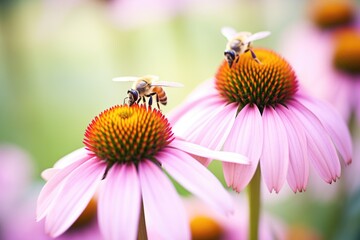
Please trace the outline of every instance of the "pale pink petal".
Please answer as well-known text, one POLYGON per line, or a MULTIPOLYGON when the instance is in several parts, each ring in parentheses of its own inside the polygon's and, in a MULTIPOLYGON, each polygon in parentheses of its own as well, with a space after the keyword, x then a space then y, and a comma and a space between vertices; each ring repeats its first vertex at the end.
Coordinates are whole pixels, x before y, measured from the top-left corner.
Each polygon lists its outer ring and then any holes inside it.
MULTIPOLYGON (((208 114, 210 114, 215 106, 221 106, 224 102, 215 94, 209 94, 211 95, 204 96, 200 98, 196 101, 187 101, 185 102, 177 108, 176 108, 168 114, 168 119, 171 124, 175 130, 177 130, 178 134, 187 133, 187 127, 196 128, 189 124, 188 120, 200 120, 204 121, 207 119, 202 116, 208 114)), ((197 121, 194 121, 194 123, 199 125, 197 121)))
POLYGON ((280 105, 276 107, 276 110, 284 124, 287 133, 289 146, 289 166, 287 178, 288 182, 290 186, 294 192, 300 191, 301 192, 306 188, 308 180, 309 174, 309 164, 307 151, 307 145, 306 136, 302 125, 294 114, 286 108, 280 105))
POLYGON ((214 208, 226 214, 233 212, 234 204, 230 196, 215 176, 202 165, 185 152, 175 149, 170 149, 160 152, 157 156, 157 158, 165 170, 177 181, 188 190, 200 198, 214 208))
POLYGON ((202 117, 209 120, 204 122, 201 127, 195 130, 185 139, 211 149, 220 150, 226 140, 235 121, 237 110, 237 106, 234 104, 223 104, 217 107, 212 105, 212 113, 202 117))
POLYGON ((357 79, 355 79, 356 84, 357 83, 354 87, 354 92, 353 94, 354 102, 353 104, 355 109, 355 113, 357 118, 357 122, 360 126, 360 77, 357 77, 357 79))
POLYGON ((138 231, 139 216, 140 214, 141 199, 140 184, 135 164, 123 165, 114 164, 105 178, 99 195, 98 212, 99 225, 103 235, 107 240, 118 239, 136 239, 138 231))
POLYGON ((289 110, 290 110, 298 117, 304 128, 307 137, 309 156, 310 160, 314 165, 315 168, 320 175, 326 182, 330 183, 340 177, 341 168, 338 156, 335 148, 332 142, 330 137, 318 118, 314 114, 301 104, 297 101, 293 100, 288 106, 289 110))
POLYGON ((263 120, 264 136, 263 150, 262 155, 260 160, 261 172, 269 191, 275 190, 276 193, 278 193, 282 187, 286 179, 288 171, 289 159, 289 147, 287 134, 283 123, 281 119, 275 110, 271 107, 265 107, 262 116, 263 120))
POLYGON ((195 155, 208 158, 215 159, 222 161, 241 164, 249 164, 249 160, 246 156, 236 153, 233 152, 217 151, 212 150, 199 145, 184 141, 179 139, 174 139, 169 146, 186 152, 195 155))
MULTIPOLYGON (((172 119, 172 129, 176 137, 207 147, 211 149, 218 150, 221 148, 229 133, 235 119, 237 108, 234 104, 228 104, 217 95, 207 95, 197 101, 182 105, 178 110, 170 114, 170 122, 172 119)), ((211 159, 196 157, 196 159, 207 166, 211 159)))
MULTIPOLYGON (((216 116, 216 112, 220 111, 225 105, 225 103, 215 95, 213 96, 205 96, 201 99, 195 102, 186 103, 182 105, 176 110, 169 114, 168 119, 172 126, 172 129, 176 136, 189 140, 193 138, 190 137, 194 137, 194 131, 199 133, 199 128, 202 129, 203 124, 204 124, 211 119, 216 116)), ((195 133, 195 138, 197 135, 195 133)))
POLYGON ((188 224, 184 206, 173 185, 162 170, 156 165, 147 159, 139 164, 139 175, 142 195, 145 215, 146 226, 148 231, 160 237, 159 239, 190 239, 190 230, 188 224))
POLYGON ((315 99, 308 96, 302 96, 302 103, 312 112, 316 115, 330 136, 336 148, 346 164, 350 164, 352 159, 352 145, 350 133, 347 126, 342 118, 336 110, 330 105, 324 102, 315 99))
POLYGON ((45 180, 47 181, 60 171, 61 171, 61 169, 55 168, 48 168, 50 169, 46 169, 41 173, 41 177, 45 180))
POLYGON ((86 161, 88 161, 87 155, 79 159, 75 162, 66 167, 57 173, 50 179, 48 181, 44 186, 38 197, 36 214, 37 216, 37 221, 39 221, 43 218, 44 218, 48 211, 52 208, 54 201, 54 200, 58 195, 61 190, 62 189, 66 179, 74 170, 75 169, 86 161))
POLYGON ((250 161, 250 165, 248 166, 230 163, 223 163, 224 176, 228 186, 230 186, 235 190, 239 192, 245 188, 252 178, 258 165, 262 150, 263 144, 263 127, 261 114, 256 106, 252 106, 246 105, 239 113, 231 130, 227 140, 224 144, 224 150, 242 154, 248 157, 250 161))
POLYGON ((63 186, 62 190, 54 201, 54 206, 48 213, 46 217, 45 226, 46 232, 50 234, 53 237, 57 237, 67 230, 75 221, 78 218, 94 195, 97 188, 100 183, 104 173, 106 166, 105 162, 100 161, 96 158, 92 158, 81 165, 69 174, 63 186))
POLYGON ((93 154, 91 155, 89 151, 84 148, 80 148, 63 157, 54 164, 54 168, 58 168, 60 169, 64 168, 69 165, 78 160, 81 158, 86 157, 89 159, 93 157, 94 156, 93 154))

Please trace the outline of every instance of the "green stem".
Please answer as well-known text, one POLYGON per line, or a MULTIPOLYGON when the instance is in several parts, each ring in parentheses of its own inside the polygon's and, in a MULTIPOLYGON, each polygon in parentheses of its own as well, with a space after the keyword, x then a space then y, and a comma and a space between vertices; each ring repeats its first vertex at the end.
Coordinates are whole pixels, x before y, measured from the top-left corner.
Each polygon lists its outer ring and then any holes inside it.
POLYGON ((138 231, 138 235, 137 239, 140 240, 146 240, 148 239, 147 234, 145 219, 143 203, 141 200, 141 206, 139 222, 138 231))
POLYGON ((260 212, 260 186, 261 180, 260 167, 258 166, 256 171, 248 187, 249 209, 249 240, 256 240, 258 239, 260 212))

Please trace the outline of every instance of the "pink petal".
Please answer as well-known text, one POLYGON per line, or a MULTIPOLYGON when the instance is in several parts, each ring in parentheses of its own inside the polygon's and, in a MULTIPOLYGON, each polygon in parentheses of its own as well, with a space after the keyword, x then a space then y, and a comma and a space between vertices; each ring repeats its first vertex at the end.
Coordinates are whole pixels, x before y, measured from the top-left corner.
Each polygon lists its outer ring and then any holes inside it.
POLYGON ((86 157, 89 159, 93 157, 93 155, 90 155, 90 152, 84 148, 80 148, 63 157, 54 164, 54 168, 58 168, 60 169, 64 168, 69 165, 81 158, 86 157))
POLYGON ((139 163, 139 175, 144 207, 146 226, 148 231, 155 234, 161 238, 158 239, 190 239, 190 230, 188 224, 184 206, 174 187, 170 181, 158 166, 148 160, 139 163))
MULTIPOLYGON (((229 133, 235 119, 237 108, 234 104, 228 104, 216 94, 217 95, 207 95, 197 101, 188 103, 190 105, 184 105, 176 112, 172 115, 170 115, 170 121, 172 118, 173 126, 173 131, 176 137, 198 144, 211 149, 218 150, 221 148, 229 133)), ((195 157, 206 166, 209 163, 211 159, 201 158, 195 157)))
POLYGON ((37 205, 36 216, 37 214, 37 221, 39 221, 46 216, 47 212, 51 209, 54 202, 54 201, 63 187, 64 184, 67 177, 79 166, 85 162, 88 161, 87 155, 81 158, 77 161, 66 167, 53 176, 45 185, 41 191, 38 198, 37 205))
POLYGON ((271 107, 265 107, 262 116, 263 120, 264 134, 264 142, 262 155, 260 160, 261 172, 269 191, 275 190, 276 193, 278 193, 285 182, 288 171, 289 159, 289 147, 287 134, 283 123, 281 119, 275 110, 271 107))
POLYGON ((184 141, 175 138, 169 146, 186 152, 195 155, 212 159, 216 159, 222 161, 241 164, 249 164, 249 161, 247 157, 243 155, 232 152, 219 151, 215 151, 201 146, 199 145, 184 141))
POLYGON ((336 110, 330 105, 326 103, 307 96, 308 97, 302 97, 303 103, 308 109, 316 115, 330 136, 336 148, 346 164, 350 164, 352 159, 352 145, 350 133, 347 126, 345 122, 336 110))
POLYGON ((238 192, 244 189, 247 184, 249 183, 253 176, 258 165, 262 150, 263 144, 263 127, 261 114, 256 106, 252 106, 246 105, 239 113, 231 130, 227 140, 224 144, 224 150, 243 154, 249 158, 251 164, 248 166, 230 163, 223 163, 224 176, 228 185, 238 192))
MULTIPOLYGON (((222 104, 223 101, 222 101, 214 94, 210 95, 203 95, 198 99, 195 101, 189 101, 185 102, 179 107, 172 111, 168 114, 168 119, 171 124, 173 128, 177 125, 179 125, 175 128, 179 128, 179 129, 183 127, 183 125, 187 125, 189 124, 185 121, 190 118, 191 120, 191 115, 193 114, 198 115, 199 111, 211 113, 211 109, 210 106, 215 104, 217 105, 222 104)), ((196 123, 195 120, 194 123, 196 123)))
POLYGON ((141 200, 140 184, 136 168, 134 164, 122 165, 114 164, 108 173, 105 179, 99 195, 98 212, 98 216, 100 228, 104 237, 109 240, 114 239, 136 239, 138 231, 139 216, 140 212, 141 200))
POLYGON ((81 214, 93 196, 102 178, 106 167, 105 163, 95 158, 92 158, 81 165, 70 173, 66 180, 60 193, 56 199, 54 199, 54 206, 48 213, 46 218, 45 227, 46 231, 53 237, 59 236, 69 228, 81 214))
POLYGON ((215 176, 202 165, 186 153, 176 149, 168 149, 158 154, 157 158, 161 163, 164 169, 169 172, 170 175, 183 186, 195 195, 197 196, 214 208, 217 209, 226 214, 233 213, 234 204, 230 196, 215 176))
POLYGON ((277 106, 276 111, 279 115, 284 124, 287 133, 289 146, 289 166, 287 179, 290 186, 294 192, 301 191, 305 190, 308 181, 309 173, 309 164, 307 152, 307 145, 306 136, 303 128, 301 123, 293 113, 286 108, 280 105, 281 106, 277 106))
POLYGON ((188 105, 183 105, 179 110, 179 114, 173 113, 179 116, 173 117, 170 113, 169 120, 172 124, 172 129, 176 136, 191 141, 195 142, 199 135, 204 134, 202 130, 204 125, 209 121, 217 117, 217 113, 222 110, 226 103, 218 98, 217 96, 207 96, 202 99, 196 102, 191 103, 188 105))
POLYGON ((204 122, 201 127, 192 133, 187 139, 202 146, 212 149, 217 150, 221 149, 230 132, 231 129, 235 121, 236 113, 238 108, 233 104, 229 104, 227 105, 223 104, 217 108, 214 106, 212 106, 212 113, 207 116, 205 115, 202 117, 208 119, 208 121, 204 122))
POLYGON ((354 87, 354 91, 353 95, 354 102, 353 104, 355 109, 355 113, 357 118, 357 122, 360 126, 360 77, 357 77, 357 79, 355 79, 356 84, 357 83, 354 87))
POLYGON ((41 177, 45 180, 47 181, 57 174, 60 170, 61 172, 61 169, 53 168, 48 168, 50 169, 46 169, 41 173, 41 177))
POLYGON ((288 106, 289 110, 290 110, 295 114, 302 124, 304 128, 307 139, 308 144, 309 158, 313 163, 315 168, 320 175, 326 182, 330 183, 340 177, 341 166, 338 158, 336 150, 326 130, 323 126, 318 118, 310 111, 297 101, 292 101, 288 106))

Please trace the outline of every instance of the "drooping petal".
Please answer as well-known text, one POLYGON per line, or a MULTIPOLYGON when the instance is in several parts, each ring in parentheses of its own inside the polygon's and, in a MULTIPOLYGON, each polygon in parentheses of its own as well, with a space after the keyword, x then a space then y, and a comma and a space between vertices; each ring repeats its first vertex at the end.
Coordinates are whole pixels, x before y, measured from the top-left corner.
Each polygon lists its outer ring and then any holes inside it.
POLYGON ((181 150, 168 148, 166 151, 159 152, 158 159, 161 163, 164 169, 168 171, 171 176, 183 186, 195 195, 197 196, 214 208, 226 214, 232 213, 234 205, 232 200, 228 193, 214 175, 198 162, 194 160, 191 156, 181 150))
MULTIPOLYGON (((234 104, 227 104, 216 95, 212 96, 206 96, 191 104, 191 106, 184 106, 179 110, 182 114, 181 117, 178 113, 174 114, 179 116, 173 118, 178 120, 173 121, 173 130, 176 136, 187 141, 195 143, 211 149, 220 150, 229 133, 235 119, 237 108, 234 104)), ((201 158, 195 157, 206 166, 209 163, 211 159, 201 158)))
POLYGON ((48 213, 46 218, 45 227, 46 231, 53 237, 57 237, 69 228, 81 214, 86 207, 92 197, 93 197, 96 190, 104 173, 106 166, 104 162, 100 161, 96 158, 92 158, 81 165, 69 174, 65 182, 61 191, 55 201, 54 206, 48 213))
POLYGON ((276 111, 272 107, 268 107, 264 109, 262 116, 263 122, 264 137, 263 150, 260 161, 261 172, 269 191, 275 190, 276 193, 278 193, 283 185, 286 179, 288 171, 289 159, 289 146, 287 134, 283 123, 276 111))
POLYGON ((224 144, 224 150, 242 154, 248 157, 250 161, 250 166, 231 163, 223 163, 224 176, 228 186, 230 186, 235 190, 239 192, 245 188, 252 178, 258 165, 262 150, 263 144, 263 128, 261 115, 257 107, 246 105, 239 113, 231 130, 227 140, 224 144))
POLYGON ((209 96, 204 96, 197 101, 193 102, 185 103, 178 108, 171 112, 168 116, 169 121, 172 125, 172 129, 176 136, 186 139, 196 130, 200 127, 207 121, 208 121, 210 116, 214 116, 214 109, 221 108, 225 103, 215 95, 211 95, 209 96))
POLYGON ((78 160, 85 157, 89 159, 93 157, 95 155, 90 155, 90 152, 83 147, 83 148, 78 149, 63 157, 54 164, 54 168, 58 168, 60 169, 64 168, 69 165, 78 160))
POLYGON ((330 183, 340 177, 341 168, 338 156, 335 148, 328 133, 317 117, 309 110, 304 106, 297 101, 293 100, 288 104, 288 108, 295 114, 302 124, 304 128, 308 143, 309 159, 313 163, 315 168, 320 175, 326 182, 330 183))
POLYGON ((140 184, 136 168, 134 164, 122 165, 114 164, 108 173, 104 181, 99 195, 98 212, 99 225, 103 235, 107 240, 126 239, 136 239, 138 231, 139 218, 141 202, 140 184))
POLYGON ((63 186, 67 177, 79 166, 89 159, 84 157, 66 167, 57 173, 50 179, 48 181, 44 186, 38 197, 36 214, 37 216, 37 221, 39 221, 45 217, 48 212, 52 207, 54 202, 54 199, 57 197, 63 186))
POLYGON ((280 105, 276 107, 276 111, 280 117, 284 124, 287 133, 289 146, 289 165, 287 179, 290 186, 294 192, 301 191, 305 190, 307 185, 309 174, 309 164, 307 150, 307 145, 306 136, 302 125, 294 114, 286 108, 280 105))
POLYGON ((220 160, 221 161, 234 163, 241 164, 249 164, 249 159, 245 156, 237 153, 231 152, 219 151, 215 151, 208 148, 203 147, 199 145, 184 141, 182 140, 176 139, 174 140, 173 140, 169 146, 173 147, 186 152, 199 156, 214 159, 220 160))
POLYGON ((312 112, 316 115, 321 122, 324 127, 327 131, 339 153, 346 164, 350 164, 352 160, 352 145, 350 133, 347 126, 345 122, 336 110, 330 105, 326 103, 310 97, 311 96, 302 96, 302 103, 312 112))
POLYGON ((162 239, 190 239, 190 230, 188 224, 184 206, 174 187, 170 181, 158 166, 148 160, 140 162, 138 173, 139 175, 144 208, 147 231, 155 234, 162 239))

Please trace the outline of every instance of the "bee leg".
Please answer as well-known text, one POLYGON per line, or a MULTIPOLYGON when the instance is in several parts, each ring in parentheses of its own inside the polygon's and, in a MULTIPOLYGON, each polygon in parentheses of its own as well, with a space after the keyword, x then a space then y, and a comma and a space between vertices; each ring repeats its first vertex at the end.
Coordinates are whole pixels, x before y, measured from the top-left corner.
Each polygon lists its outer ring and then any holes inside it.
POLYGON ((142 97, 143 103, 145 105, 146 105, 146 101, 145 96, 142 97))
POLYGON ((160 110, 159 99, 158 95, 156 93, 156 100, 158 109, 160 110))
POLYGON ((149 97, 148 106, 152 106, 152 95, 147 96, 149 97))
POLYGON ((249 49, 251 53, 252 57, 257 63, 261 64, 260 60, 258 59, 256 55, 252 49, 249 49))

